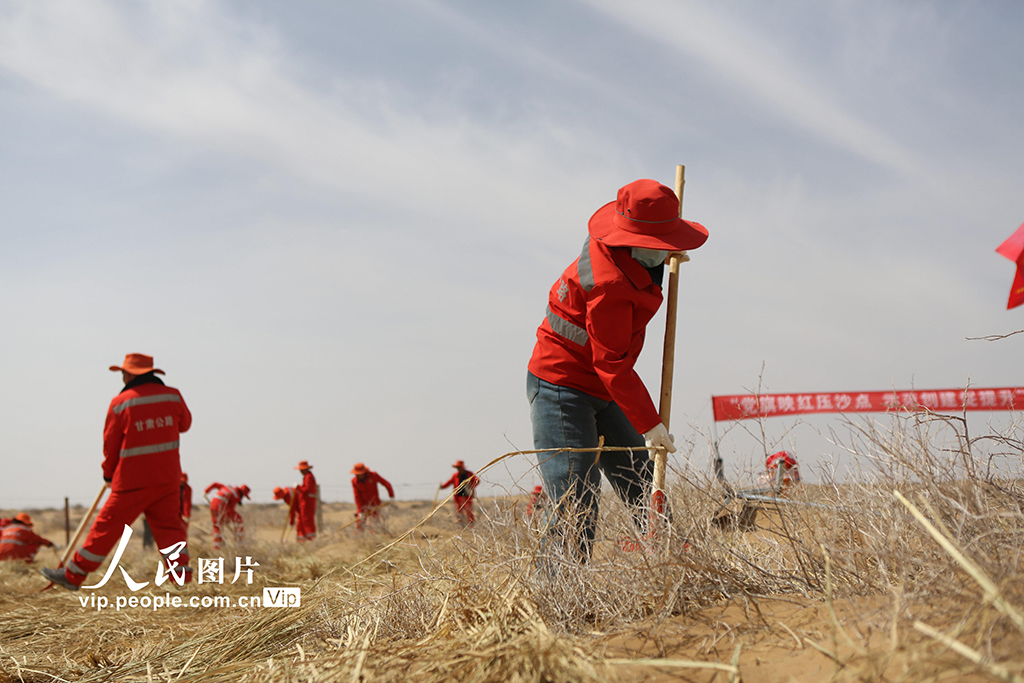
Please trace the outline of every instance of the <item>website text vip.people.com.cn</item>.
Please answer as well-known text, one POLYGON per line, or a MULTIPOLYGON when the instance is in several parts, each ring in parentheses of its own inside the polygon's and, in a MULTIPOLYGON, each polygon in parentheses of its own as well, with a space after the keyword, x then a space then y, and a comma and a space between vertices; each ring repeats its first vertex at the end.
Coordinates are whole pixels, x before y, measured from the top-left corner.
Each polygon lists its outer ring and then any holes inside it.
POLYGON ((175 595, 166 592, 162 595, 149 595, 111 596, 97 595, 77 596, 82 608, 100 611, 111 609, 118 610, 143 609, 153 611, 171 608, 214 609, 249 608, 295 608, 301 606, 300 588, 296 587, 263 588, 263 595, 237 596, 194 595, 190 596, 175 595))

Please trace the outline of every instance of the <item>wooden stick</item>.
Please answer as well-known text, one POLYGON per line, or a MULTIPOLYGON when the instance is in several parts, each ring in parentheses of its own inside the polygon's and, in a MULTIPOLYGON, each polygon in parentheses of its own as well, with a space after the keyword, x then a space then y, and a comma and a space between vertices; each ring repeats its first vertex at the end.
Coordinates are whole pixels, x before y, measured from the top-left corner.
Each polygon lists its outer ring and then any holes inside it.
POLYGON ((64 566, 74 549, 89 520, 99 505, 103 496, 109 485, 106 481, 103 485, 95 499, 78 526, 72 538, 65 549, 60 562, 60 567, 64 566))
MULTIPOLYGON (((659 412, 662 422, 668 430, 670 424, 676 331, 679 266, 684 259, 685 252, 671 254, 669 261, 669 278, 666 307, 666 321, 659 412)), ((655 452, 654 489, 654 511, 659 514, 664 514, 664 497, 665 472, 667 465, 667 450, 658 448, 655 452)), ((678 165, 676 171, 675 191, 679 199, 679 215, 682 216, 682 200, 685 181, 685 166, 678 165)))

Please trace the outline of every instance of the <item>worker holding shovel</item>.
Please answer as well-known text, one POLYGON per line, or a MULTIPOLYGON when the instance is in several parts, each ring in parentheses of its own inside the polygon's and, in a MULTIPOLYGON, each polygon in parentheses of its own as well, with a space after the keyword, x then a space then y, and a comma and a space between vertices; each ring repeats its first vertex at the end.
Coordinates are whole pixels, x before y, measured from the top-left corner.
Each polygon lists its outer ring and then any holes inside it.
MULTIPOLYGON (((674 453, 672 439, 634 365, 643 347, 646 327, 662 303, 664 267, 668 254, 697 248, 709 237, 704 226, 679 218, 680 201, 673 190, 653 180, 638 180, 619 189, 617 199, 600 208, 591 218, 582 252, 551 287, 546 315, 537 331, 537 340, 529 366, 527 389, 536 449, 567 448, 597 448, 603 436, 605 447, 661 448, 674 453)), ((651 492, 654 465, 647 450, 632 451, 580 452, 541 453, 537 458, 547 498, 557 504, 548 530, 566 540, 566 550, 587 562, 595 535, 601 472, 631 510, 640 529, 644 528, 644 504, 651 492)))
MULTIPOLYGON (((125 526, 130 525, 143 513, 147 518, 157 545, 171 574, 179 584, 189 582, 192 576, 186 544, 187 536, 180 514, 180 485, 182 476, 179 451, 180 434, 190 429, 192 417, 179 391, 164 384, 157 376, 165 373, 155 368, 153 358, 143 354, 128 354, 122 366, 110 366, 110 370, 120 372, 124 387, 109 406, 104 429, 102 475, 111 493, 92 525, 85 541, 60 568, 40 570, 52 583, 77 591, 88 575, 99 568, 108 554, 120 540, 125 526)), ((106 485, 83 521, 87 520, 99 502, 106 485)))

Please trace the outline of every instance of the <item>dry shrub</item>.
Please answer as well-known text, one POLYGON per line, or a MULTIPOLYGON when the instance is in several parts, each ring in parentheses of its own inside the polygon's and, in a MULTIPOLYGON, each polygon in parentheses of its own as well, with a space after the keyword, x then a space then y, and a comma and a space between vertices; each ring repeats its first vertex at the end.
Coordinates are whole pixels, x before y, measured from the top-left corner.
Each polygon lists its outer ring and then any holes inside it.
POLYGON ((248 548, 261 561, 260 585, 302 585, 303 607, 294 610, 170 611, 156 615, 72 611, 66 594, 29 595, 34 577, 22 568, 0 567, 4 589, 0 630, 0 680, 104 680, 303 681, 604 681, 615 675, 590 646, 596 637, 654 631, 673 620, 699 625, 705 607, 732 602, 754 605, 772 596, 790 596, 804 604, 828 604, 833 644, 793 634, 795 640, 818 647, 836 662, 837 680, 881 680, 898 661, 902 680, 928 680, 937 675, 991 675, 993 665, 1020 669, 1023 634, 892 494, 897 488, 992 580, 1009 605, 1024 605, 1021 554, 1024 543, 1024 490, 1019 479, 992 468, 993 459, 1014 459, 1019 474, 1022 451, 1017 424, 1006 434, 969 438, 964 422, 922 414, 882 421, 848 422, 833 438, 862 468, 856 481, 840 483, 829 479, 793 490, 787 503, 761 505, 751 531, 721 529, 710 522, 723 508, 723 491, 715 481, 687 467, 671 476, 671 522, 652 540, 641 535, 627 510, 612 495, 603 497, 598 536, 590 563, 582 564, 560 550, 564 545, 543 532, 541 520, 525 518, 518 496, 482 504, 475 529, 453 532, 437 518, 381 548, 380 537, 362 537, 360 559, 349 562, 324 559, 316 551, 352 530, 296 552, 271 543, 248 548), (892 635, 883 645, 857 637, 856 617, 835 617, 834 602, 881 595, 891 607, 892 635), (976 664, 912 625, 915 620, 931 624, 988 659, 976 664))

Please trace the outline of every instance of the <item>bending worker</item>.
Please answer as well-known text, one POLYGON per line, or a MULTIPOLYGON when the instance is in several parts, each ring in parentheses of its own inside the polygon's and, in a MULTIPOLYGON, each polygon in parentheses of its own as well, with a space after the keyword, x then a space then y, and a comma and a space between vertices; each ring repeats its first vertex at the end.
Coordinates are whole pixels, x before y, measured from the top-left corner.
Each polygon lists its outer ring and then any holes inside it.
POLYGON ((238 487, 224 485, 218 482, 214 482, 205 489, 204 493, 208 496, 212 491, 216 491, 210 500, 210 508, 213 537, 213 550, 220 550, 224 544, 221 526, 228 526, 232 527, 235 543, 241 543, 244 538, 244 520, 235 508, 243 503, 243 498, 250 498, 251 489, 245 484, 238 487))
POLYGON ((192 569, 188 566, 187 535, 180 516, 180 492, 181 472, 179 452, 179 434, 191 428, 192 416, 178 390, 164 385, 157 375, 165 372, 154 368, 153 357, 141 354, 128 354, 122 366, 110 366, 110 371, 121 371, 124 388, 112 401, 108 410, 104 431, 102 473, 112 492, 94 521, 85 541, 63 569, 43 568, 42 573, 52 582, 77 591, 89 573, 98 569, 114 546, 120 541, 125 525, 131 525, 141 513, 145 515, 157 545, 174 580, 180 584, 191 581, 192 569))
MULTIPOLYGON (((604 205, 591 217, 582 251, 551 288, 545 317, 537 331, 537 341, 528 366, 527 390, 536 449, 597 447, 603 435, 606 446, 635 447, 648 446, 676 450, 648 392, 633 366, 644 345, 646 327, 662 303, 662 282, 666 257, 673 252, 694 249, 705 243, 708 233, 702 225, 679 219, 679 201, 673 190, 653 180, 638 180, 619 189, 617 200, 604 205)), ((628 505, 642 530, 644 522, 643 508, 653 479, 653 460, 647 450, 602 452, 566 452, 537 454, 545 492, 557 506, 550 532, 563 535, 571 554, 577 545, 581 561, 588 561, 595 532, 602 470, 619 497, 628 505), (579 526, 571 532, 565 528, 570 515, 578 515, 579 526)))
POLYGON ((369 470, 363 463, 357 463, 351 473, 355 475, 351 480, 356 508, 356 531, 364 530, 370 521, 379 522, 379 510, 382 505, 378 490, 378 484, 383 485, 388 492, 390 498, 395 499, 394 491, 390 483, 374 471, 369 470))

